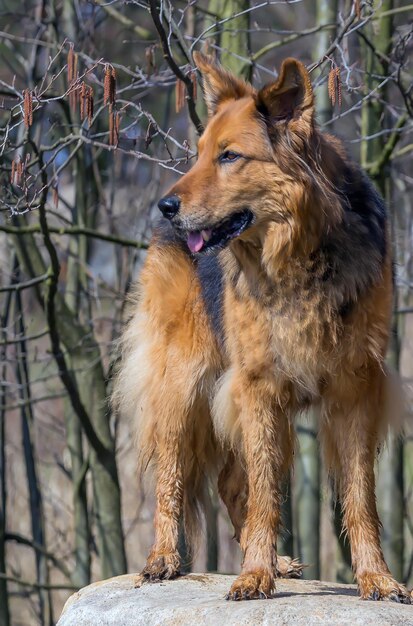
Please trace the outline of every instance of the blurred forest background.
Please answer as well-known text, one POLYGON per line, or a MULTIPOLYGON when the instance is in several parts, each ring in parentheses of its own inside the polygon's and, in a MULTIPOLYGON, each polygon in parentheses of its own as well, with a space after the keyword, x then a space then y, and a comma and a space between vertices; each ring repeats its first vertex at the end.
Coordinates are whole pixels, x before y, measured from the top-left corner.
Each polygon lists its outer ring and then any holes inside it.
MULTIPOLYGON (((143 260, 157 210, 156 203, 170 184, 193 163, 205 115, 198 76, 192 63, 191 50, 202 49, 216 55, 230 69, 259 85, 275 79, 283 57, 296 56, 308 65, 314 82, 320 126, 339 135, 354 158, 362 163, 387 200, 391 214, 397 288, 389 361, 402 373, 409 403, 405 438, 391 437, 378 462, 378 499, 383 525, 384 551, 395 577, 413 586, 413 431, 411 424, 413 365, 413 170, 413 96, 412 37, 413 5, 399 0, 89 0, 0 0, 0 610, 0 626, 54 624, 68 595, 91 581, 141 569, 152 540, 153 497, 136 479, 132 426, 110 410, 107 401, 117 357, 116 343, 122 326, 125 296, 143 260)), ((317 414, 298 421, 300 447, 284 504, 286 529, 279 548, 309 564, 303 576, 351 582, 348 545, 340 533, 340 507, 335 501, 318 452, 315 430, 317 414)), ((192 562, 185 566, 197 570, 236 572, 241 558, 227 517, 211 486, 203 538, 192 562)))

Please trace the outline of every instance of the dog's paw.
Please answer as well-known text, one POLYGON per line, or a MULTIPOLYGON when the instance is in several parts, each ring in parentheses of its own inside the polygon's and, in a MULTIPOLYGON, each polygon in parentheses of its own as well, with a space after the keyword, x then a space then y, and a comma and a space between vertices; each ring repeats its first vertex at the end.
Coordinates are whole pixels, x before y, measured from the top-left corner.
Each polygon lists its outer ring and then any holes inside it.
POLYGON ((378 574, 370 572, 366 572, 358 576, 358 587, 361 598, 365 600, 372 600, 376 601, 380 600, 389 601, 393 601, 405 604, 411 604, 411 597, 406 588, 389 575, 385 574, 378 574))
POLYGON ((251 572, 253 573, 242 574, 236 579, 226 597, 227 600, 232 600, 237 601, 241 600, 262 599, 271 598, 275 591, 275 580, 273 576, 267 572, 251 572))
POLYGON ((276 573, 277 577, 286 578, 300 578, 302 575, 303 568, 308 567, 304 564, 300 563, 300 561, 287 556, 278 556, 277 559, 276 573))
POLYGON ((135 587, 138 588, 145 582, 156 582, 173 578, 179 576, 180 570, 180 561, 179 554, 175 552, 171 553, 163 554, 155 554, 149 557, 145 566, 141 573, 136 576, 135 581, 135 587))

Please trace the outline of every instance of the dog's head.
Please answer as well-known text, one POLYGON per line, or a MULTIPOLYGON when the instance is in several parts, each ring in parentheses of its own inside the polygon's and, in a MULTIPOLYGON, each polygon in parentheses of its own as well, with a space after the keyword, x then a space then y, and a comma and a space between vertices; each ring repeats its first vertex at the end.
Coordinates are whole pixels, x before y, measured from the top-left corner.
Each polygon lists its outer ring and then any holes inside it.
POLYGON ((293 213, 302 202, 306 191, 309 174, 305 154, 314 132, 314 97, 308 73, 303 64, 291 57, 283 62, 278 80, 257 91, 248 84, 228 72, 213 60, 200 53, 194 53, 195 62, 202 74, 209 119, 204 133, 199 141, 197 162, 187 174, 183 176, 159 202, 159 208, 186 242, 192 254, 219 250, 236 238, 246 241, 262 239, 269 227, 288 225, 294 218, 293 213))

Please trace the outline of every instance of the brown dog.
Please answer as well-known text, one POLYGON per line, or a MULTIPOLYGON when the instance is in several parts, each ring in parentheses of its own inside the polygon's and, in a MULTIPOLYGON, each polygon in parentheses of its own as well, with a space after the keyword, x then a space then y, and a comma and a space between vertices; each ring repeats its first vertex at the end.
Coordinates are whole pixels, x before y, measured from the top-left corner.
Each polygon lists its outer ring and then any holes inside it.
POLYGON ((123 336, 123 359, 114 397, 123 411, 132 415, 137 423, 138 446, 142 468, 153 462, 156 472, 155 542, 138 582, 170 578, 179 574, 178 527, 182 512, 187 529, 193 529, 206 475, 220 470, 218 484, 243 552, 242 572, 230 589, 229 599, 268 597, 274 593, 276 575, 300 570, 300 566, 276 554, 277 533, 280 521, 281 480, 292 464, 294 441, 294 416, 312 403, 321 406, 320 435, 326 458, 343 501, 345 529, 350 539, 354 571, 362 598, 408 600, 407 590, 392 578, 381 552, 375 496, 374 462, 379 439, 386 427, 385 405, 387 377, 384 365, 392 303, 392 273, 389 237, 384 204, 360 169, 348 159, 338 139, 319 133, 314 120, 314 98, 308 73, 302 63, 290 58, 283 63, 278 81, 256 91, 205 56, 196 53, 195 62, 202 73, 210 120, 199 142, 199 160, 158 204, 164 218, 155 235, 137 288, 130 321, 123 336))

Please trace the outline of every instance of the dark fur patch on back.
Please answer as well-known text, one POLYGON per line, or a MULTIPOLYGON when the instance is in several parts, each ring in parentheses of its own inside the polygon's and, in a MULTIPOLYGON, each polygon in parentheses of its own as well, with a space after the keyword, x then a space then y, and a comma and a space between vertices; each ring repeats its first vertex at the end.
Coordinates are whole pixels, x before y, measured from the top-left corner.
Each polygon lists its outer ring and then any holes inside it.
POLYGON ((382 198, 375 188, 373 184, 361 170, 356 170, 356 175, 352 172, 348 171, 342 191, 344 199, 344 206, 345 210, 350 211, 359 215, 368 235, 369 245, 373 245, 379 251, 383 260, 386 254, 386 241, 385 230, 387 217, 385 204, 382 198))
POLYGON ((347 168, 341 191, 342 203, 344 214, 343 222, 332 232, 326 236, 321 247, 321 251, 325 259, 327 270, 323 278, 325 282, 330 284, 331 294, 337 293, 335 299, 339 313, 343 318, 350 314, 360 296, 375 282, 380 278, 384 261, 387 251, 386 228, 386 207, 381 197, 365 174, 355 165, 347 168))

